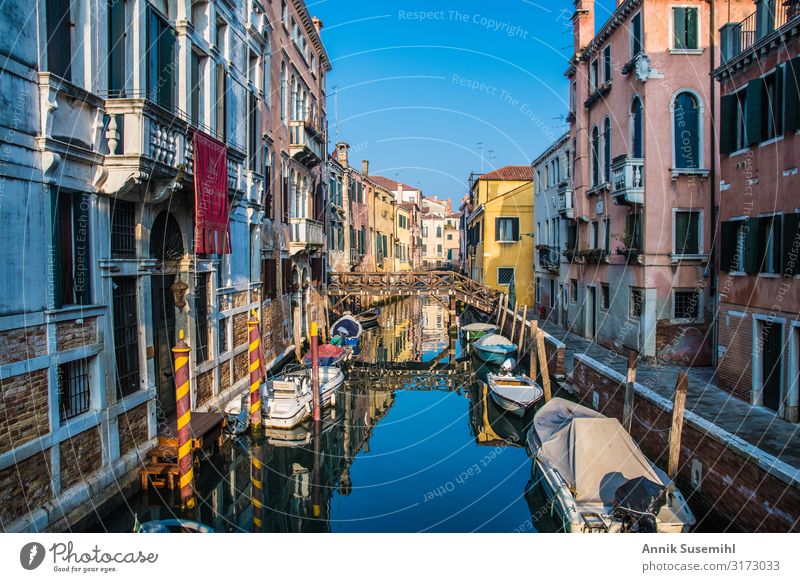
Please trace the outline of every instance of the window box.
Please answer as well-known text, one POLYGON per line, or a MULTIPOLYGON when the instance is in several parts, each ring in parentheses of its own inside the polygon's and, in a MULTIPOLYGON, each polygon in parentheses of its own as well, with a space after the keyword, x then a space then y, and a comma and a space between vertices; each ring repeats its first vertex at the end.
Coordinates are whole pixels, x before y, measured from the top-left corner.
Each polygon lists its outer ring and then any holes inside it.
POLYGON ((672 180, 674 181, 678 179, 679 176, 699 176, 702 180, 706 180, 710 174, 710 169, 694 168, 671 168, 670 171, 672 180))
POLYGON ((598 264, 602 262, 609 263, 609 252, 604 249, 584 249, 579 251, 578 255, 584 259, 586 263, 594 264, 598 264))

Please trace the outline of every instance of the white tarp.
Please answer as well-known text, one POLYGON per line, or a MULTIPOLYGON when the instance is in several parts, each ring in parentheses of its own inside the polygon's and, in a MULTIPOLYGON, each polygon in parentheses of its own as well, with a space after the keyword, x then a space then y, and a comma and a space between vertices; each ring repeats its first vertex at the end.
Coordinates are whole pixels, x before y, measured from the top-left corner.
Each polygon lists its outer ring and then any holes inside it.
POLYGON ((544 464, 556 469, 570 488, 579 504, 600 502, 606 505, 612 505, 617 488, 628 480, 643 476, 657 483, 666 483, 667 479, 662 472, 653 467, 617 419, 605 417, 593 410, 556 397, 535 414, 533 427, 541 445, 536 455, 544 464))

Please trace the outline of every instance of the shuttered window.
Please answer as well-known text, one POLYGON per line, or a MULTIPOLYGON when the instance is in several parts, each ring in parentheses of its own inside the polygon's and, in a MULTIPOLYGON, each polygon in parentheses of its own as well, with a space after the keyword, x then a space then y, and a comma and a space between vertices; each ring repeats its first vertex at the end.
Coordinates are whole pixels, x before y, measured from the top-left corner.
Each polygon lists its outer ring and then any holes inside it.
POLYGON ((610 83, 612 80, 612 71, 613 65, 612 61, 611 46, 607 45, 603 51, 603 59, 604 81, 606 83, 610 83))
POLYGON ((631 150, 633 158, 640 159, 643 157, 643 110, 641 101, 637 96, 632 103, 631 114, 631 120, 632 126, 630 134, 631 140, 631 150))
POLYGON ((762 117, 761 122, 762 131, 761 140, 764 141, 775 138, 783 133, 783 68, 778 68, 777 70, 763 79, 763 87, 764 93, 762 96, 764 106, 761 112, 762 117))
POLYGON ((146 58, 147 68, 148 98, 155 102, 162 107, 169 110, 173 110, 175 84, 174 73, 176 69, 174 49, 175 45, 175 31, 159 13, 151 7, 148 13, 147 33, 148 37, 146 58))
POLYGON ((800 57, 796 57, 785 64, 784 83, 785 117, 785 131, 795 131, 800 129, 800 57))
POLYGON ((517 242, 519 239, 519 217, 509 217, 507 218, 496 218, 495 233, 495 240, 501 242, 517 242))
POLYGON ((672 11, 673 19, 673 49, 680 50, 695 50, 699 48, 698 35, 698 8, 694 7, 673 7, 672 11))
POLYGON ((761 142, 762 128, 762 108, 763 96, 766 92, 764 86, 764 80, 760 78, 750 81, 747 86, 746 97, 745 122, 746 145, 753 145, 761 142))
POLYGON ((680 255, 695 255, 700 253, 700 225, 701 211, 676 211, 674 228, 675 244, 674 253, 680 255))
POLYGON ((71 80, 71 22, 70 7, 73 2, 68 0, 46 0, 47 54, 48 71, 67 80, 71 80))
POLYGON ((600 144, 599 129, 596 125, 592 131, 591 145, 592 165, 592 186, 596 186, 600 184, 600 144))
POLYGON ((631 29, 631 58, 635 57, 641 53, 643 48, 642 37, 642 16, 640 11, 632 17, 630 31, 631 29))
POLYGON ((109 49, 108 68, 108 81, 109 97, 119 97, 124 96, 125 70, 125 37, 126 33, 125 12, 126 0, 108 0, 108 45, 109 49))
POLYGON ((687 92, 682 92, 676 97, 673 112, 673 116, 675 147, 674 156, 676 169, 695 169, 700 167, 700 119, 699 102, 695 96, 687 92))
POLYGON ((53 188, 52 193, 53 212, 52 217, 52 250, 54 307, 58 309, 65 305, 87 305, 91 303, 90 242, 90 225, 89 218, 90 198, 87 194, 66 192, 53 188))
POLYGON ((789 213, 784 216, 782 234, 782 260, 781 270, 785 277, 792 277, 800 273, 800 241, 800 214, 796 213, 789 213))

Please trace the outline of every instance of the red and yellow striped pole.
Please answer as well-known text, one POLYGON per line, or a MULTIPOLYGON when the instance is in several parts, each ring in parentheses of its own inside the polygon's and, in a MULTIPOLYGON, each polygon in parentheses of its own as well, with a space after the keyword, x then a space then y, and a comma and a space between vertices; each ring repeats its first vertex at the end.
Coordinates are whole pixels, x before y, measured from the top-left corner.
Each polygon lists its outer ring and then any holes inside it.
POLYGON ((250 413, 251 429, 256 432, 260 430, 262 421, 261 416, 261 396, 260 392, 261 382, 261 367, 259 321, 255 308, 251 312, 251 319, 247 322, 249 334, 249 365, 250 387, 250 413))
POLYGON ((192 440, 190 428, 191 417, 189 359, 190 349, 185 341, 184 331, 180 330, 178 343, 172 348, 175 373, 178 444, 178 463, 180 474, 180 494, 181 504, 183 508, 193 509, 195 505, 193 482, 193 463, 192 440))
POLYGON ((311 323, 311 338, 312 388, 313 420, 318 423, 321 419, 321 405, 319 379, 319 360, 318 349, 319 345, 318 326, 316 322, 311 323))
POLYGON ((262 481, 263 473, 262 469, 263 465, 261 458, 262 449, 260 445, 254 445, 251 450, 251 495, 253 510, 253 531, 257 533, 262 532, 263 520, 263 485, 262 481))

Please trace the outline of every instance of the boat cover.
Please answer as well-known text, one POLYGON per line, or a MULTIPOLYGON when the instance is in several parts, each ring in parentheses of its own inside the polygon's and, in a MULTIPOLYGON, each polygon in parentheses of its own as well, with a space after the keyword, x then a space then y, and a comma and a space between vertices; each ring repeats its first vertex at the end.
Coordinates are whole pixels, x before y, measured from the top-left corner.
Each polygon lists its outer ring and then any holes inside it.
POLYGON ((500 347, 512 347, 516 350, 516 345, 512 342, 503 336, 498 334, 489 334, 477 340, 474 345, 485 348, 500 347))
POLYGON ((589 408, 555 397, 536 413, 532 429, 541 444, 536 454, 542 463, 558 471, 572 492, 578 504, 594 503, 613 504, 617 489, 626 482, 637 477, 644 477, 658 484, 667 483, 666 476, 652 465, 616 418, 608 418, 589 408))
MULTIPOLYGON (((339 362, 345 354, 345 348, 329 344, 323 344, 318 347, 318 358, 320 366, 330 366, 339 362)), ((304 357, 304 362, 306 366, 310 366, 312 362, 310 351, 304 357)))
POLYGON ((498 326, 493 324, 485 323, 473 323, 464 326, 460 329, 464 332, 489 332, 493 333, 498 330, 498 326))
POLYGON ((353 316, 345 315, 334 323, 331 327, 331 336, 339 335, 345 338, 359 338, 362 332, 362 326, 353 316))

